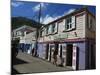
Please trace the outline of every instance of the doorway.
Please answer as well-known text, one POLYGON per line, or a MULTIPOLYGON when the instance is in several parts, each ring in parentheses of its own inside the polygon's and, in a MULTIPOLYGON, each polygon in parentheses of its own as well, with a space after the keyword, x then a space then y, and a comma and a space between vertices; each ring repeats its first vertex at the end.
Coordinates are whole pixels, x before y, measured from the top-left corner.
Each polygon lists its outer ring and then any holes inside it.
POLYGON ((66 65, 68 66, 72 66, 72 59, 73 55, 72 57, 73 53, 73 44, 68 44, 67 47, 67 52, 66 56, 67 54, 66 58, 67 56, 66 61, 66 65))
POLYGON ((55 44, 49 44, 48 56, 48 61, 52 62, 50 61, 52 61, 53 50, 55 49, 55 44))
POLYGON ((46 47, 46 54, 45 58, 48 59, 49 51, 49 44, 47 44, 46 47))
POLYGON ((95 55, 96 51, 95 53, 95 48, 93 44, 89 45, 91 46, 90 49, 90 53, 89 51, 90 55, 89 53, 90 61, 89 65, 90 63, 90 69, 95 69, 96 67, 96 61, 95 57, 96 53, 95 55))
POLYGON ((62 59, 62 45, 60 45, 60 56, 62 59))

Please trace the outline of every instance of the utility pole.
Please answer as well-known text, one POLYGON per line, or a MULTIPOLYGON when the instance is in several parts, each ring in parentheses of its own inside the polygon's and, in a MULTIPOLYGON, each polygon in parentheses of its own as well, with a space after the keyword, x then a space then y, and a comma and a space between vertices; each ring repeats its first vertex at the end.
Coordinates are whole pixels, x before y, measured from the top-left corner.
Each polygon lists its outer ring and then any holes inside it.
POLYGON ((37 22, 41 23, 40 18, 41 20, 41 2, 40 4, 39 15, 38 17, 39 21, 37 22))
MULTIPOLYGON (((35 56, 38 56, 37 52, 38 46, 38 41, 39 29, 37 27, 36 32, 36 52, 35 56)), ((38 25, 42 24, 41 23, 41 2, 40 4, 40 5, 39 9, 40 7, 39 11, 38 20, 38 25)))

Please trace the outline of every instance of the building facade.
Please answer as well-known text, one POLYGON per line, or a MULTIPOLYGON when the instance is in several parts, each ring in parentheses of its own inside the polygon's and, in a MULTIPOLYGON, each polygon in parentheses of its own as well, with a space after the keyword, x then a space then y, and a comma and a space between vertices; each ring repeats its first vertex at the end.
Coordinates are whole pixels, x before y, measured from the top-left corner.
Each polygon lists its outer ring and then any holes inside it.
POLYGON ((85 8, 82 8, 82 9, 75 11, 58 19, 53 21, 42 27, 41 27, 38 40, 38 49, 37 49, 39 57, 43 59, 47 60, 51 62, 53 62, 53 54, 54 50, 57 50, 58 56, 57 62, 59 65, 59 60, 63 60, 63 65, 65 66, 69 66, 76 70, 81 69, 79 70, 90 69, 95 68, 95 51, 96 53, 95 44, 95 37, 96 29, 95 16, 85 8))
POLYGON ((25 52, 30 54, 33 48, 35 48, 36 44, 36 38, 37 32, 37 28, 30 27, 30 26, 25 25, 23 26, 13 30, 12 33, 12 39, 17 39, 15 38, 19 39, 19 50, 22 50, 22 52, 25 52))
POLYGON ((18 38, 20 40, 19 43, 19 49, 22 50, 22 51, 30 54, 33 48, 36 50, 38 57, 46 60, 52 62, 54 61, 53 56, 54 50, 57 50, 57 64, 60 64, 62 62, 63 66, 69 66, 73 68, 75 70, 93 69, 94 69, 96 65, 96 40, 96 19, 94 15, 85 8, 81 8, 83 9, 77 10, 71 13, 61 17, 45 25, 40 28, 36 28, 25 25, 23 26, 13 30, 12 33, 12 39, 14 39, 18 38), (38 33, 37 31, 39 31, 39 35, 38 33))

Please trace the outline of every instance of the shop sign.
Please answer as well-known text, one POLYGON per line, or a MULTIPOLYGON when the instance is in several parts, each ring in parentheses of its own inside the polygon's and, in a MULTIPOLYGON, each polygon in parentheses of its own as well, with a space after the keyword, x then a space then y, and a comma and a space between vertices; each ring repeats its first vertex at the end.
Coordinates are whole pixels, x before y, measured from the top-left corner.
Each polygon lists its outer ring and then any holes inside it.
POLYGON ((56 34, 58 35, 54 35, 54 40, 62 40, 66 38, 68 38, 68 34, 56 34))

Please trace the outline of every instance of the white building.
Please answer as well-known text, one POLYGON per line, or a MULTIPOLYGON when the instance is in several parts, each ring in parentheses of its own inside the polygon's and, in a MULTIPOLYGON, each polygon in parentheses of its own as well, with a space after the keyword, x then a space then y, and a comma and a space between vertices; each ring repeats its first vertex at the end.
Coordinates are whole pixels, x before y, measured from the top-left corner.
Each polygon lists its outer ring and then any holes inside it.
POLYGON ((13 30, 12 33, 12 39, 14 39, 18 38, 19 40, 20 45, 19 43, 19 49, 20 49, 25 52, 30 53, 31 53, 31 51, 33 48, 34 46, 35 48, 36 40, 37 28, 30 27, 30 26, 25 25, 23 26, 13 30))

